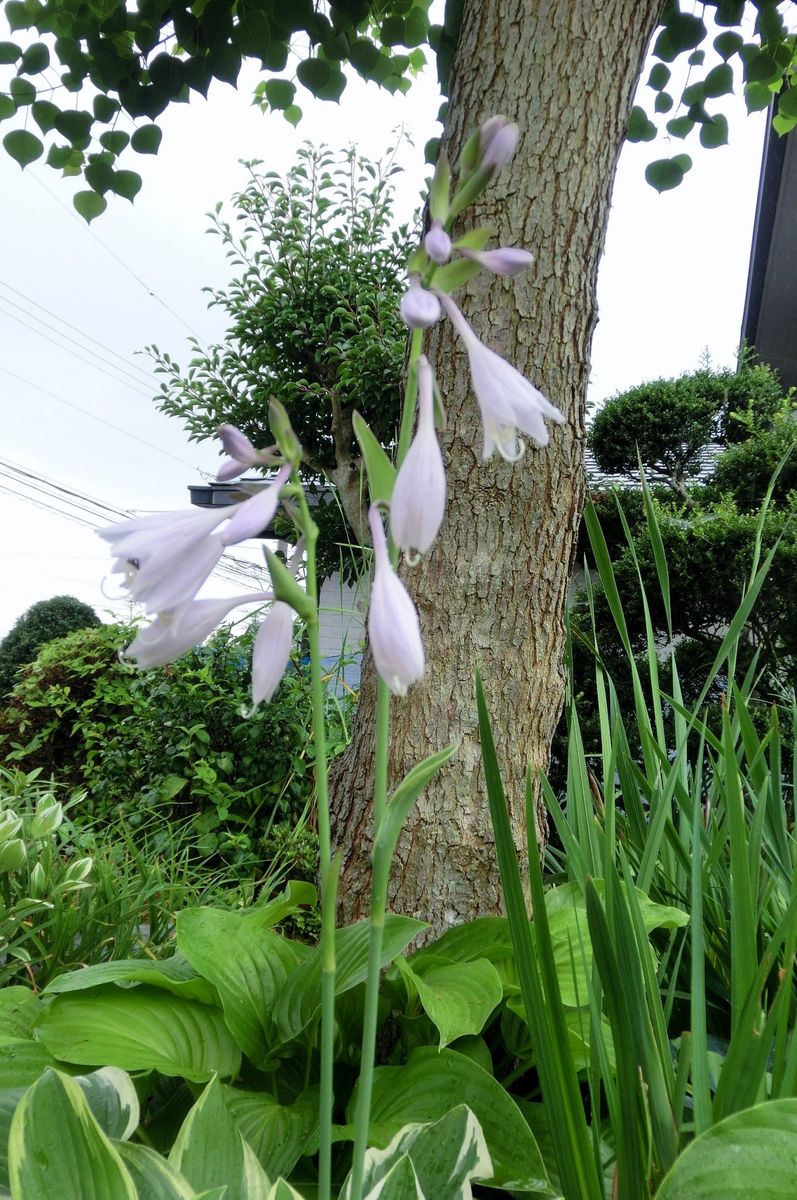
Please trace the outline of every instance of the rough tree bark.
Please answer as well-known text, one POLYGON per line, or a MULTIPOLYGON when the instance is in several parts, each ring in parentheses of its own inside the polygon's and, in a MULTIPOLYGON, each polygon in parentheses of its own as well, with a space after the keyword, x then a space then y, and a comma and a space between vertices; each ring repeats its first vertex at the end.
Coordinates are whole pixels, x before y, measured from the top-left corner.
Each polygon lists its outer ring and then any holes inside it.
MULTIPOLYGON (((465 355, 447 321, 435 327, 428 346, 447 409, 448 431, 442 440, 450 484, 447 516, 433 552, 404 576, 418 604, 427 657, 427 674, 402 700, 391 699, 391 781, 396 782, 421 758, 453 741, 459 746, 453 762, 422 795, 401 837, 391 883, 391 908, 431 921, 434 933, 457 921, 499 911, 499 883, 481 771, 475 709, 474 668, 482 669, 518 845, 523 845, 523 792, 526 767, 545 767, 563 699, 563 615, 585 490, 583 463, 584 411, 592 333, 597 320, 596 276, 605 236, 612 184, 634 90, 661 7, 660 0, 533 0, 466 0, 452 83, 445 143, 454 163, 465 135, 486 117, 498 112, 517 122, 523 135, 515 161, 492 185, 466 222, 490 221, 498 243, 531 248, 537 260, 530 272, 506 281, 481 275, 457 297, 479 336, 543 390, 568 417, 545 451, 529 450, 517 465, 480 461, 481 436, 465 355)), ((354 741, 336 766, 332 787, 334 839, 343 852, 341 915, 351 920, 367 911, 373 771, 375 675, 367 656, 354 741)))

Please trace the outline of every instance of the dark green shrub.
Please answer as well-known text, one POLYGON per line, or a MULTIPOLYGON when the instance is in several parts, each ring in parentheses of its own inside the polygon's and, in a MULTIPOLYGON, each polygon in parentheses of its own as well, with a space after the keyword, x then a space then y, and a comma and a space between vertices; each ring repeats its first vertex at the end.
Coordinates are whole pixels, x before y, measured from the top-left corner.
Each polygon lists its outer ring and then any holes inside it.
POLYGON ((638 478, 638 455, 652 483, 665 484, 683 499, 687 498, 687 481, 699 475, 702 465, 702 453, 709 443, 743 440, 747 423, 754 419, 760 423, 770 421, 783 401, 783 391, 774 372, 764 364, 745 364, 736 372, 703 369, 672 379, 661 379, 641 384, 607 400, 594 419, 588 438, 588 443, 600 468, 608 473, 638 478))
POLYGON ((62 595, 35 603, 20 617, 0 644, 0 695, 6 694, 14 685, 16 673, 19 668, 33 661, 42 645, 56 638, 60 638, 75 630, 98 626, 100 621, 93 609, 72 596, 62 595))

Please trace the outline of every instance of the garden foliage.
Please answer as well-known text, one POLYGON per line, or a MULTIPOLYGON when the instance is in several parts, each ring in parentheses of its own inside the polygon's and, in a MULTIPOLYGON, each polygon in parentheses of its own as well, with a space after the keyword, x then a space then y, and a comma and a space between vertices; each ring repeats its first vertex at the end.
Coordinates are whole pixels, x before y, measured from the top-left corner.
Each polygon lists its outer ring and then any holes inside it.
MULTIPOLYGON (((193 841, 201 856, 219 855, 242 876, 259 870, 276 848, 271 844, 280 825, 293 826, 312 796, 314 755, 308 677, 297 647, 294 670, 288 673, 274 702, 249 713, 249 661, 253 633, 223 629, 205 645, 165 668, 140 673, 118 659, 131 636, 130 627, 111 625, 80 631, 47 646, 23 674, 0 714, 0 755, 5 762, 55 775, 62 785, 82 789, 81 814, 104 823, 123 819, 131 830, 147 826, 154 811, 164 820, 163 836, 166 840, 170 821, 193 826, 193 841)), ((333 752, 346 744, 349 703, 330 694, 327 706, 333 752)), ((285 837, 277 838, 286 852, 285 837)))
POLYGON ((71 596, 65 595, 37 602, 19 617, 10 631, 0 643, 0 697, 9 692, 14 685, 18 669, 34 660, 41 646, 50 641, 62 637, 75 630, 90 628, 99 625, 99 619, 91 607, 71 596))

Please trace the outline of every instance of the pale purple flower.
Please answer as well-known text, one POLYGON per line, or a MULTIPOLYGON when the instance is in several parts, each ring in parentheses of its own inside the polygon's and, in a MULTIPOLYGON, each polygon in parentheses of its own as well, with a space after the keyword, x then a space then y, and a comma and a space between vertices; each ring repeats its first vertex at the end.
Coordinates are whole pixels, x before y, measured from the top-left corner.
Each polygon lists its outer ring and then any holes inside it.
POLYGON ((452 247, 451 239, 445 230, 441 221, 434 220, 424 239, 424 247, 427 254, 433 261, 439 264, 445 263, 450 256, 452 247))
POLYGON ((124 658, 133 661, 139 669, 161 666, 173 662, 191 647, 201 644, 232 609, 240 605, 256 603, 261 604, 272 599, 271 593, 247 593, 233 597, 193 600, 160 614, 153 623, 139 631, 136 637, 124 653, 124 658))
POLYGON ((220 559, 223 549, 221 538, 213 532, 229 514, 223 509, 192 509, 184 511, 170 512, 124 521, 98 531, 100 537, 110 543, 115 558, 113 571, 123 573, 130 596, 135 600, 145 604, 148 612, 166 611, 192 599, 220 559))
POLYGON ((265 530, 273 519, 279 506, 279 498, 280 490, 289 479, 291 472, 290 464, 280 469, 275 478, 268 486, 260 490, 249 499, 233 506, 231 518, 221 537, 223 546, 228 546, 257 536, 265 530))
POLYGON ((419 277, 415 275, 411 277, 409 286, 403 295, 400 302, 400 311, 402 319, 411 329, 425 329, 436 323, 441 318, 441 307, 436 295, 422 286, 419 277))
POLYGON ((259 628, 254 644, 252 662, 252 697, 254 705, 271 700, 287 668, 292 647, 294 613, 288 604, 276 600, 259 628))
POLYGON ((499 355, 481 343, 456 305, 450 297, 440 294, 441 302, 464 343, 468 354, 473 388, 481 413, 484 431, 483 459, 488 460, 496 449, 507 461, 514 461, 522 455, 524 447, 517 435, 519 430, 532 438, 538 446, 546 446, 550 438, 544 420, 564 423, 564 415, 545 396, 499 355))
POLYGON ((439 530, 444 515, 446 495, 446 477, 434 423, 433 380, 432 368, 423 354, 418 361, 419 385, 419 403, 417 431, 396 477, 390 505, 390 519, 391 531, 395 544, 407 553, 413 549, 424 553, 429 549, 439 530))
POLYGON ((424 654, 417 611, 406 589, 391 566, 381 516, 377 507, 373 504, 369 510, 369 523, 372 535, 375 558, 375 569, 368 616, 368 635, 377 671, 392 693, 401 696, 405 695, 408 688, 422 676, 425 667, 424 654))
POLYGON ((515 154, 519 140, 519 127, 502 116, 494 116, 483 123, 480 129, 479 147, 480 151, 480 166, 496 172, 506 166, 515 154))
POLYGON ((269 464, 272 460, 270 450, 258 451, 249 439, 235 425, 223 424, 217 432, 227 457, 222 463, 217 474, 218 481, 227 481, 235 478, 251 467, 269 464))
POLYGON ((479 251, 466 247, 458 247, 460 253, 464 256, 478 262, 481 266, 495 274, 505 276, 514 275, 527 268, 534 262, 534 256, 528 251, 513 247, 501 247, 491 250, 479 251))

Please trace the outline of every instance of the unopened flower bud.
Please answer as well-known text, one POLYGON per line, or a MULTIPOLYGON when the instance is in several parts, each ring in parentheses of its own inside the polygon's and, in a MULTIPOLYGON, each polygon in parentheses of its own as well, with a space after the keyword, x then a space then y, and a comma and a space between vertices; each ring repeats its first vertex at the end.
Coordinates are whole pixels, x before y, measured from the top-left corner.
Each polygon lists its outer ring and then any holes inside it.
POLYGON ((252 665, 252 699, 255 706, 264 701, 270 701, 285 673, 290 657, 292 646, 294 613, 289 605, 281 601, 276 601, 258 630, 253 650, 252 665))
POLYGON ((424 240, 424 246, 427 254, 433 261, 439 264, 445 263, 450 256, 452 247, 451 240, 440 221, 433 221, 431 227, 424 240))
POLYGON ((60 802, 52 802, 39 804, 30 827, 30 835, 32 839, 39 840, 47 837, 61 825, 63 818, 63 808, 60 802))
POLYGON ((477 262, 483 267, 495 274, 505 276, 514 275, 527 268, 534 262, 534 256, 529 252, 520 248, 510 247, 501 247, 491 250, 479 251, 464 247, 460 252, 465 256, 477 262))
POLYGON ((417 431, 399 470, 394 484, 390 509, 391 532, 396 545, 406 552, 416 550, 422 553, 427 551, 436 537, 443 519, 446 497, 446 476, 434 425, 433 374, 428 360, 422 355, 418 361, 419 384, 419 406, 417 431))
POLYGON ((480 165, 484 168, 497 172, 509 163, 514 155, 519 141, 519 127, 502 116, 495 116, 484 122, 481 127, 479 144, 481 161, 480 165))
POLYGON ((36 900, 40 899, 44 896, 46 889, 47 881, 44 869, 39 861, 34 867, 30 875, 28 890, 31 898, 36 900))
POLYGON ((428 328, 437 322, 441 316, 441 308, 438 298, 430 291, 422 287, 419 278, 416 276, 411 279, 409 287, 402 297, 400 304, 400 313, 405 324, 414 329, 423 329, 428 328))
POLYGON ((12 838, 0 846, 0 875, 19 869, 25 862, 27 857, 25 843, 20 838, 12 838))
POLYGON ((405 695, 409 687, 423 675, 425 664, 418 613, 406 589, 391 566, 381 515, 373 504, 369 510, 369 522, 374 548, 375 570, 368 616, 368 635, 377 671, 392 693, 401 696, 405 695))

